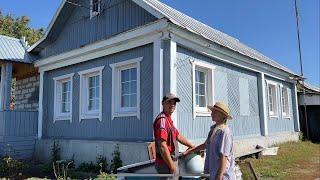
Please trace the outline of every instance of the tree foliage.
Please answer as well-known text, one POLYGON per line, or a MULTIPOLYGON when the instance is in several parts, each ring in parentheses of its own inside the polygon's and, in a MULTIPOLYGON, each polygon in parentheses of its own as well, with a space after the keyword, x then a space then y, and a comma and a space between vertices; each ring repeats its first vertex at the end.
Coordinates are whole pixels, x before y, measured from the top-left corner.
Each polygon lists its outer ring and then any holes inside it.
POLYGON ((25 36, 30 46, 31 45, 35 43, 35 42, 41 38, 44 32, 43 28, 37 29, 30 28, 29 25, 30 20, 28 16, 15 17, 15 16, 10 14, 4 15, 2 13, 0 9, 0 35, 3 35, 13 37, 20 39, 25 36))

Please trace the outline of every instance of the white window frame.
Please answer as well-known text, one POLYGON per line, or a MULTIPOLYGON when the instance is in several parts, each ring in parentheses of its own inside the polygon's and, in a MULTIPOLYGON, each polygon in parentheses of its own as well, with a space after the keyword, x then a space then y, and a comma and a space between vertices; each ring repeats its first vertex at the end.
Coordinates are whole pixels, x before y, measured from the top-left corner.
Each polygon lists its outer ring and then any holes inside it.
POLYGON ((98 0, 98 11, 93 11, 93 0, 90 0, 90 19, 91 19, 96 16, 98 16, 101 12, 101 0, 98 0))
POLYGON ((118 63, 110 64, 110 66, 112 69, 112 111, 111 115, 112 120, 116 117, 125 117, 136 116, 139 120, 140 118, 140 62, 142 61, 143 57, 138 57, 140 58, 136 58, 124 61, 118 63), (136 103, 137 101, 137 106, 133 108, 121 108, 121 71, 126 69, 130 69, 131 68, 137 68, 137 98, 136 103))
POLYGON ((278 101, 279 97, 279 87, 278 89, 279 84, 278 83, 273 81, 268 80, 266 81, 267 83, 267 93, 268 111, 269 117, 276 118, 280 117, 279 116, 279 99, 278 101), (275 101, 275 105, 272 106, 275 108, 273 111, 270 111, 270 108, 269 103, 270 105, 269 98, 270 93, 269 90, 269 86, 271 85, 275 87, 275 97, 273 98, 275 101))
POLYGON ((193 100, 193 114, 194 118, 197 116, 211 116, 211 112, 208 110, 207 106, 209 105, 213 105, 214 103, 214 72, 215 66, 212 64, 202 61, 197 60, 193 60, 191 61, 192 65, 192 77, 193 83, 192 81, 193 93, 192 92, 193 100), (206 83, 207 81, 206 90, 206 103, 207 103, 206 107, 196 107, 196 103, 195 84, 195 72, 198 68, 202 70, 206 70, 206 83))
POLYGON ((289 93, 290 89, 286 87, 285 87, 282 85, 280 85, 280 89, 281 101, 281 105, 282 109, 281 107, 282 116, 283 118, 290 119, 291 116, 290 115, 291 111, 290 108, 289 93), (284 105, 283 98, 284 100, 283 94, 283 90, 286 90, 287 94, 286 92, 287 100, 287 106, 289 107, 285 107, 284 105), (284 110, 287 110, 287 112, 284 112, 284 110))
POLYGON ((74 73, 71 73, 66 75, 60 76, 53 78, 54 82, 54 113, 53 122, 65 120, 70 120, 68 121, 72 122, 72 102, 73 96, 72 98, 73 90, 73 79, 74 73), (59 97, 57 96, 62 96, 62 84, 70 81, 70 92, 70 112, 64 113, 61 110, 62 102, 58 99, 62 99, 62 97, 57 98, 59 97), (59 91, 61 92, 58 92, 59 91))
POLYGON ((79 110, 80 114, 79 118, 79 122, 84 119, 97 119, 102 122, 102 88, 103 70, 105 66, 99 66, 101 67, 97 67, 82 71, 78 72, 80 76, 80 93, 79 110), (99 106, 98 110, 90 110, 89 111, 88 106, 89 100, 88 102, 89 95, 88 82, 88 78, 99 75, 99 106))

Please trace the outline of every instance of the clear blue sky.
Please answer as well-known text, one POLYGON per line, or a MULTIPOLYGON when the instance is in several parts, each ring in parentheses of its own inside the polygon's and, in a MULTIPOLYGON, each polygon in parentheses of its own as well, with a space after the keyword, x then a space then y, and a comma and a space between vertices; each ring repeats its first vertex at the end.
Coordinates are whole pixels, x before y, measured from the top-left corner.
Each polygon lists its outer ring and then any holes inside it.
MULTIPOLYGON (((198 20, 232 36, 238 39, 242 42, 259 51, 299 74, 300 70, 298 55, 298 50, 294 10, 294 0, 197 0, 161 0, 161 1, 198 20)), ((320 85, 320 62, 319 50, 320 14, 319 10, 320 4, 320 0, 298 0, 300 15, 302 53, 304 73, 308 82, 319 87, 320 85)), ((58 7, 61 0, 0 0, 0 9, 4 14, 11 13, 17 16, 26 15, 30 17, 32 27, 38 28, 42 27, 46 29, 58 7)))

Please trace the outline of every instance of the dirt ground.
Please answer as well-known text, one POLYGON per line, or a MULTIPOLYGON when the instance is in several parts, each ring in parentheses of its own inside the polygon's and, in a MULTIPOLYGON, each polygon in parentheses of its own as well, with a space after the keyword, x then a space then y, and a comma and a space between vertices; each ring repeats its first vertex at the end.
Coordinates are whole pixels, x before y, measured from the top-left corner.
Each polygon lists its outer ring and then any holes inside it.
POLYGON ((307 141, 300 141, 298 142, 292 142, 279 145, 280 146, 279 150, 278 155, 274 156, 264 156, 260 159, 248 158, 241 160, 240 165, 243 179, 254 179, 254 175, 248 164, 243 162, 251 162, 254 169, 259 179, 287 179, 312 180, 320 178, 320 144, 307 141))
POLYGON ((302 179, 306 180, 320 178, 320 149, 317 155, 316 153, 311 159, 302 160, 293 167, 287 170, 287 173, 288 171, 290 175, 290 179, 302 179))

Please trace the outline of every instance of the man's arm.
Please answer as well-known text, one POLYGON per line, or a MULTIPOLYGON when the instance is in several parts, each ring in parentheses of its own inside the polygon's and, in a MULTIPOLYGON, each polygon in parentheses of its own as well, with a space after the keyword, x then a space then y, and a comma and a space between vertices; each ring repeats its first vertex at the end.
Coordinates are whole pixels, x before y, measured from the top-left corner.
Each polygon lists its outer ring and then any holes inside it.
POLYGON ((190 148, 194 147, 185 137, 180 134, 177 136, 178 143, 179 142, 184 145, 190 148))
POLYGON ((170 171, 173 175, 176 171, 176 168, 174 163, 170 155, 170 153, 167 146, 166 141, 162 140, 159 141, 161 141, 160 144, 160 151, 162 158, 165 162, 169 168, 170 171))

